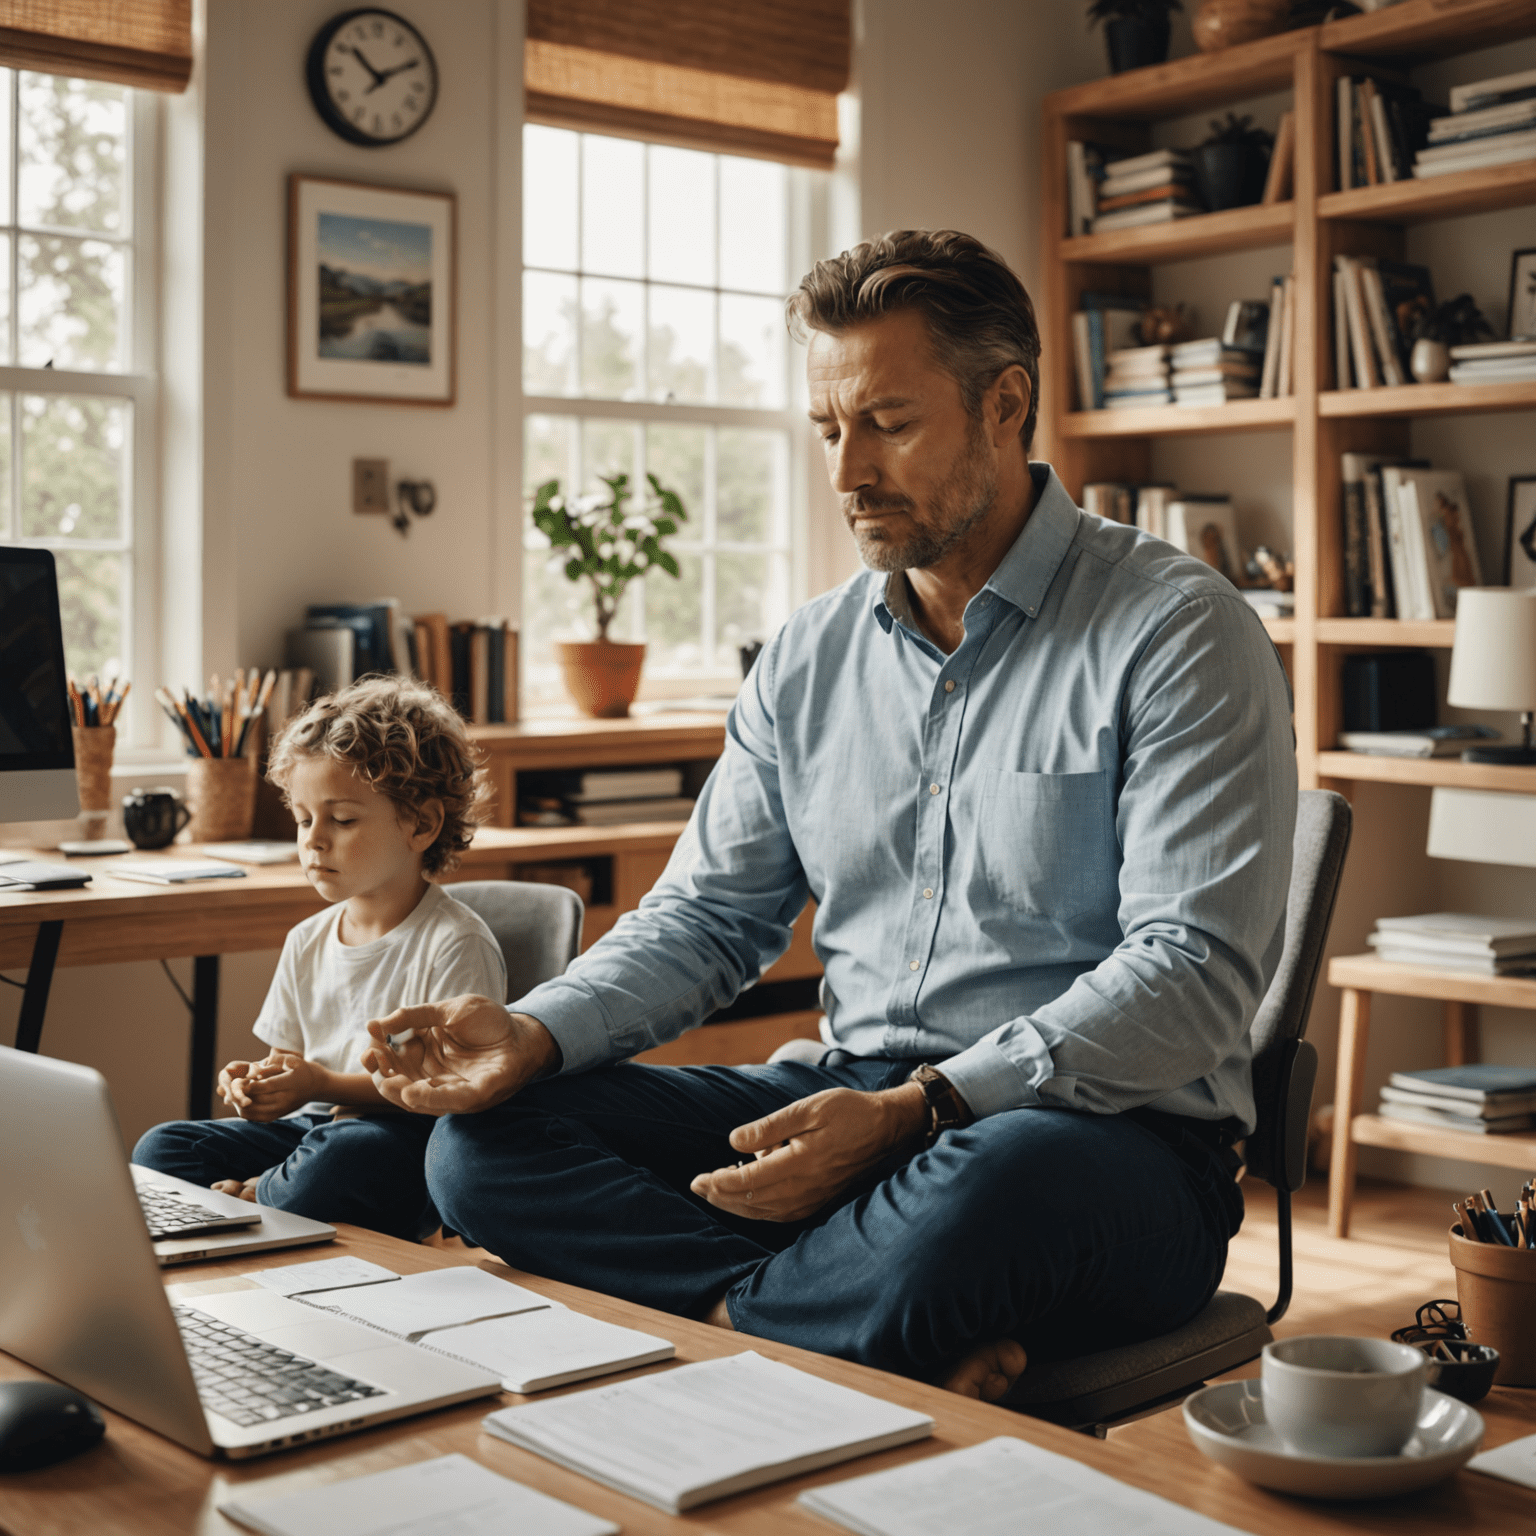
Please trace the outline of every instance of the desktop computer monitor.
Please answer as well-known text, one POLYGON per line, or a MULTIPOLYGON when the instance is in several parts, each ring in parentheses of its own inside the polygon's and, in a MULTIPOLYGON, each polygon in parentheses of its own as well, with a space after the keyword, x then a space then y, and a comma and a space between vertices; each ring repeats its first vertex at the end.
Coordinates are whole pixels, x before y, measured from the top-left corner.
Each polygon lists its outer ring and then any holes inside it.
POLYGON ((0 821, 58 820, 77 816, 79 807, 54 555, 43 549, 0 547, 0 821))

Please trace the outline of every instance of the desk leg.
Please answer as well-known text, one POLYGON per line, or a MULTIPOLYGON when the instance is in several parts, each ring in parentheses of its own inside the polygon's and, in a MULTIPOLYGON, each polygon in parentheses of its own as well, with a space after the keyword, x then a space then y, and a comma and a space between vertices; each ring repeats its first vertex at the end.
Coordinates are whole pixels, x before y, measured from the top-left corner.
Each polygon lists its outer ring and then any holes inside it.
POLYGON ((15 1047, 20 1050, 37 1053, 56 959, 62 937, 63 921, 41 921, 36 935, 15 1036, 15 1047))
POLYGON ((188 1119, 199 1120, 212 1118, 213 1090, 217 1068, 217 1022, 220 961, 217 955, 195 957, 194 962, 193 999, 188 1094, 188 1119))
POLYGON ((1360 1107, 1369 1035, 1371 992, 1345 988, 1342 992, 1334 1114, 1333 1140, 1329 1182, 1329 1227, 1331 1235, 1342 1239, 1348 1236, 1356 1176, 1357 1148, 1352 1136, 1352 1122, 1360 1107))
POLYGON ((1480 1050, 1477 1005, 1454 1001, 1444 1001, 1443 1006, 1443 1028, 1447 1066, 1460 1066, 1480 1060, 1480 1050))

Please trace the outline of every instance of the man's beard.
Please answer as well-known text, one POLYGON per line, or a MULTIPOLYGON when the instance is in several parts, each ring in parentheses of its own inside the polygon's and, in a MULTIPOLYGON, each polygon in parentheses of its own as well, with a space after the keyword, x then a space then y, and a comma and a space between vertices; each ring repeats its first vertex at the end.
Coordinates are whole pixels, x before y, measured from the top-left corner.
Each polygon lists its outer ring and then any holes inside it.
POLYGON ((904 542, 896 542, 882 521, 860 529, 856 521, 859 512, 915 509, 909 498, 882 498, 856 494, 844 498, 842 511, 866 567, 886 573, 935 566, 987 518, 995 503, 998 484, 985 459, 981 423, 974 423, 964 452, 947 480, 933 494, 930 523, 914 528, 904 542))

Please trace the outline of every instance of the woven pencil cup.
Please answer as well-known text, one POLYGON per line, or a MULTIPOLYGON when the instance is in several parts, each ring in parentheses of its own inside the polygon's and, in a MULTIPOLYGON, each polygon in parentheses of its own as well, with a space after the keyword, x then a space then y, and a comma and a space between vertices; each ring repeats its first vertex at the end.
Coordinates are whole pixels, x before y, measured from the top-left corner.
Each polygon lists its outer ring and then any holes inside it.
POLYGON ((191 840, 197 843, 244 840, 251 836, 255 809, 256 763, 252 757, 218 758, 199 757, 189 761, 187 771, 187 800, 193 812, 189 828, 191 840))
POLYGON ((76 727, 72 731, 81 817, 100 824, 89 831, 99 837, 112 808, 111 775, 116 733, 114 726, 76 727))

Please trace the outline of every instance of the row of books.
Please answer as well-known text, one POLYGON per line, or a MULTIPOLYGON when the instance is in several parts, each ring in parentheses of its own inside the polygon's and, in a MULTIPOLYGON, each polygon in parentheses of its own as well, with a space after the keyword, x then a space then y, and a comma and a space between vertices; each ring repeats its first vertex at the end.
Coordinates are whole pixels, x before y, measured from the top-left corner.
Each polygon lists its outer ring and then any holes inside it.
POLYGON ((1230 399, 1251 398, 1258 394, 1262 353, 1227 345, 1218 336, 1172 345, 1142 346, 1109 353, 1102 387, 1104 408, 1113 409, 1175 404, 1189 407, 1218 405, 1230 399))
POLYGON ((1463 344, 1449 348, 1452 367, 1449 372, 1449 382, 1460 384, 1536 381, 1536 336, 1491 342, 1463 344))
POLYGON ((1462 1066, 1393 1073, 1382 1090, 1378 1112, 1382 1118, 1478 1134, 1500 1134, 1530 1130, 1536 1123, 1536 1068, 1494 1063, 1476 1063, 1462 1066))
POLYGON ((1413 176, 1423 178, 1536 158, 1536 69, 1457 86, 1450 93, 1450 112, 1429 122, 1425 146, 1419 149, 1413 164, 1413 176))
POLYGON ((685 771, 674 766, 653 768, 531 773, 519 774, 517 816, 520 825, 546 827, 577 825, 603 826, 639 822, 685 822, 693 811, 694 798, 684 793, 685 771))
POLYGON ((495 617, 451 623, 443 613, 406 616, 398 599, 388 598, 366 603, 318 604, 307 608, 305 626, 288 632, 287 646, 289 665, 306 667, 321 691, 333 691, 369 674, 390 673, 419 678, 436 688, 472 724, 514 723, 520 718, 519 631, 504 618, 495 617))
POLYGON ((1406 460, 1390 455, 1346 451, 1341 456, 1345 610, 1349 616, 1419 620, 1454 618, 1459 589, 1483 584, 1464 476, 1459 470, 1436 470, 1425 460, 1406 460))
POLYGON ((1434 309, 1433 283, 1427 267, 1366 256, 1336 256, 1334 260, 1333 313, 1337 388, 1341 389, 1397 386, 1411 382, 1410 361, 1415 318, 1434 309))
POLYGON ((1415 156, 1425 143, 1434 109, 1424 102, 1418 90, 1409 85, 1380 79, 1342 76, 1336 81, 1336 137, 1338 188, 1343 190, 1404 180, 1414 174, 1415 156))

